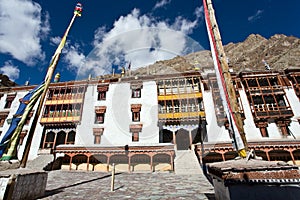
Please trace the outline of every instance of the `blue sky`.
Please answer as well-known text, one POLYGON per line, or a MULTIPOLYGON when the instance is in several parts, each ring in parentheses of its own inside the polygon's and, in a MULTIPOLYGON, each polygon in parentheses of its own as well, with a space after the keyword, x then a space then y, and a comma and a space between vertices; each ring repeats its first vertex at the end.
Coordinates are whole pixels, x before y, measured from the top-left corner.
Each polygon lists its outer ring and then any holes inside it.
MULTIPOLYGON (((112 68, 126 67, 130 62, 132 69, 145 66, 159 60, 169 59, 177 55, 181 55, 209 48, 207 33, 203 17, 202 0, 115 0, 111 1, 81 0, 83 7, 82 17, 77 18, 69 34, 67 43, 64 49, 56 71, 61 73, 61 80, 64 81, 81 79, 85 78, 90 74, 94 77, 112 72, 112 68)), ((73 9, 78 1, 72 0, 0 0, 0 73, 4 73, 17 83, 23 85, 28 79, 31 84, 37 84, 42 81, 52 56, 63 34, 73 15, 73 9)), ((241 42, 252 33, 259 34, 267 38, 275 34, 283 34, 300 38, 300 24, 299 15, 300 1, 292 0, 281 1, 277 0, 250 0, 246 1, 234 0, 212 0, 224 45, 230 42, 241 42)))

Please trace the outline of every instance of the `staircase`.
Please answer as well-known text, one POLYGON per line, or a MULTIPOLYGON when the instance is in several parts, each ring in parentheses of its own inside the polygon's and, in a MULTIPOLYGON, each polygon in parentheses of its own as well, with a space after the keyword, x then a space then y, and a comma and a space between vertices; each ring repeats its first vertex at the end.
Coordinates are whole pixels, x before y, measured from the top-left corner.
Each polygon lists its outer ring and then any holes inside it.
POLYGON ((174 162, 175 174, 203 174, 200 164, 194 152, 195 151, 187 150, 177 150, 176 153, 175 161, 174 162))
POLYGON ((29 160, 27 163, 26 168, 32 169, 35 170, 51 170, 51 168, 53 160, 53 155, 47 155, 44 154, 40 155, 35 159, 33 160, 29 160))

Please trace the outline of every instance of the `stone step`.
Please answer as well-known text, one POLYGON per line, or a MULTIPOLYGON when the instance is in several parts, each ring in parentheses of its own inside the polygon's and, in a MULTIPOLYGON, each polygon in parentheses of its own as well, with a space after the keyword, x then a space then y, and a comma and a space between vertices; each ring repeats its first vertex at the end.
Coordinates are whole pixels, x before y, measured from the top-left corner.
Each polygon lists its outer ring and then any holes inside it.
POLYGON ((39 155, 38 157, 33 160, 29 160, 27 163, 26 168, 38 170, 44 170, 45 167, 53 161, 53 155, 39 155))
POLYGON ((194 152, 190 150, 186 150, 182 151, 178 151, 176 152, 176 156, 174 162, 175 173, 178 174, 203 174, 199 163, 197 158, 194 152))

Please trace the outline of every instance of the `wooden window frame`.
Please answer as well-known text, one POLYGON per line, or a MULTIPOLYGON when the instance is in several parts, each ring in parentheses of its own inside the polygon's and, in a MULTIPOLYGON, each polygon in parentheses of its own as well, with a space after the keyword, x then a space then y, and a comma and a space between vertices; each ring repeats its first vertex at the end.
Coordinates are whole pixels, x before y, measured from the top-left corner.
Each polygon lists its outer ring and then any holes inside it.
POLYGON ((105 117, 105 113, 96 113, 95 116, 95 124, 103 124, 104 122, 105 117))
POLYGON ((101 142, 101 136, 103 135, 104 129, 105 128, 93 128, 94 142, 94 144, 100 144, 101 142))
POLYGON ((142 132, 142 126, 144 125, 140 124, 131 124, 129 128, 130 128, 130 132, 132 133, 132 142, 139 142, 140 136, 139 138, 139 133, 142 132))
POLYGON ((140 122, 140 116, 141 106, 143 105, 139 104, 131 104, 132 117, 132 121, 135 122, 140 122))
POLYGON ((106 91, 98 91, 98 96, 97 100, 99 101, 104 100, 106 100, 106 91))
POLYGON ((139 132, 132 132, 132 142, 139 142, 139 132))
POLYGON ((135 88, 137 89, 132 89, 132 98, 141 98, 141 88, 135 88))

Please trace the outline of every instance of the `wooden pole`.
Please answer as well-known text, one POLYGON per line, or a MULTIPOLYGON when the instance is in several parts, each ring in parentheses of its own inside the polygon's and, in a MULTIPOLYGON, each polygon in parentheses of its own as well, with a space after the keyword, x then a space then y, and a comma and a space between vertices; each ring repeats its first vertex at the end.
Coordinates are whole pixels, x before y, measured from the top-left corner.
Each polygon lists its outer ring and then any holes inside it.
POLYGON ((52 77, 57 65, 61 51, 66 41, 66 38, 75 19, 77 15, 75 12, 70 23, 62 39, 60 44, 56 50, 56 51, 52 59, 45 78, 45 87, 40 99, 37 110, 34 116, 32 124, 28 134, 28 136, 22 158, 20 166, 21 168, 25 168, 26 166, 32 141, 36 126, 38 122, 38 119, 40 115, 43 105, 52 77))
POLYGON ((213 34, 215 38, 215 42, 217 51, 219 55, 219 57, 218 57, 224 78, 229 98, 230 106, 232 110, 233 116, 240 134, 242 140, 246 151, 248 150, 248 146, 243 126, 243 123, 236 98, 236 93, 228 66, 227 59, 222 43, 221 37, 216 20, 214 11, 211 0, 206 0, 209 14, 209 19, 211 23, 212 27, 213 34))
POLYGON ((113 163, 112 166, 112 172, 111 185, 111 192, 115 191, 114 190, 114 186, 115 176, 115 163, 113 163))

